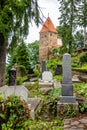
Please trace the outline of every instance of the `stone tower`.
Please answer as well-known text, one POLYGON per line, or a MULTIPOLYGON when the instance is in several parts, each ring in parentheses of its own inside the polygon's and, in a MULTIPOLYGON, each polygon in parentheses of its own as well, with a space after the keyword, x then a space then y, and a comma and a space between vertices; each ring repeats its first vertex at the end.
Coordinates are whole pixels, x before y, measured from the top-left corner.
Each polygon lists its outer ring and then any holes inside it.
POLYGON ((43 25, 43 26, 40 32, 40 38, 39 53, 39 61, 41 64, 43 60, 48 60, 49 58, 49 52, 54 48, 60 47, 59 46, 57 43, 58 38, 58 34, 55 27, 54 26, 50 18, 51 17, 48 17, 43 25))

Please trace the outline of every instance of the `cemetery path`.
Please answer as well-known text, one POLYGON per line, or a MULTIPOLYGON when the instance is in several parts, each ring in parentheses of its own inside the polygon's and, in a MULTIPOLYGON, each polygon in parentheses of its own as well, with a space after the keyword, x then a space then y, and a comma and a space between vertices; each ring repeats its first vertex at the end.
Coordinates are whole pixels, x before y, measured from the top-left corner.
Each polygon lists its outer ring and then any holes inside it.
POLYGON ((76 117, 78 118, 74 117, 76 118, 64 119, 64 130, 87 130, 87 114, 84 115, 83 113, 83 118, 81 114, 81 117, 76 117))

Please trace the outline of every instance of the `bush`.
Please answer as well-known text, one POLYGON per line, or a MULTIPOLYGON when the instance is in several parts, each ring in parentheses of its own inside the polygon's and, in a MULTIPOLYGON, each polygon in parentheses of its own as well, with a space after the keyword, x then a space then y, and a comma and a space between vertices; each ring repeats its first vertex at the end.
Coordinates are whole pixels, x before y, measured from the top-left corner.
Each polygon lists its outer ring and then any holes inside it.
POLYGON ((23 123, 30 118, 30 114, 27 103, 23 100, 16 96, 13 95, 9 97, 3 101, 4 100, 0 101, 0 120, 1 126, 0 124, 1 128, 0 129, 5 130, 19 130, 23 127, 23 123))
POLYGON ((39 78, 41 75, 38 69, 35 69, 33 70, 35 75, 39 78))
POLYGON ((54 71, 56 67, 57 63, 58 65, 58 60, 56 59, 50 59, 52 60, 48 60, 46 64, 46 65, 50 70, 54 71))
POLYGON ((87 62, 87 52, 83 52, 80 56, 80 62, 85 63, 87 62))
POLYGON ((27 77, 25 76, 23 77, 17 77, 17 83, 16 81, 17 85, 21 85, 23 82, 27 80, 27 77))

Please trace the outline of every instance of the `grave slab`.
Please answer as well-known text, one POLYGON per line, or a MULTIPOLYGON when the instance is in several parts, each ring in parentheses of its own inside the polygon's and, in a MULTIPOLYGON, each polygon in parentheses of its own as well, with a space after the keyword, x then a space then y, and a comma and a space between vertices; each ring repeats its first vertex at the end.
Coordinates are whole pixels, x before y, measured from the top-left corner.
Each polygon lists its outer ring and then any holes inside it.
POLYGON ((20 86, 18 85, 14 86, 8 86, 4 93, 5 95, 5 97, 7 97, 11 95, 14 95, 19 96, 27 102, 28 100, 29 93, 28 89, 21 85, 20 86))
POLYGON ((52 73, 49 71, 44 71, 42 74, 42 78, 43 79, 39 80, 39 91, 47 90, 46 91, 53 89, 54 85, 54 83, 52 79, 52 73))

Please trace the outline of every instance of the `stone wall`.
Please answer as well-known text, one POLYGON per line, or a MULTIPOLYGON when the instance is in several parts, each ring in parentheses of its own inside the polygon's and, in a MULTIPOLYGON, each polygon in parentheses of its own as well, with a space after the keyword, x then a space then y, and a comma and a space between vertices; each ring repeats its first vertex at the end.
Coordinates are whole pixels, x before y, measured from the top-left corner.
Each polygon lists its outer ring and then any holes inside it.
POLYGON ((54 48, 57 46, 57 35, 58 37, 57 33, 49 32, 50 31, 46 32, 40 33, 40 39, 39 52, 39 61, 41 64, 43 60, 48 60, 49 58, 49 52, 54 48))

